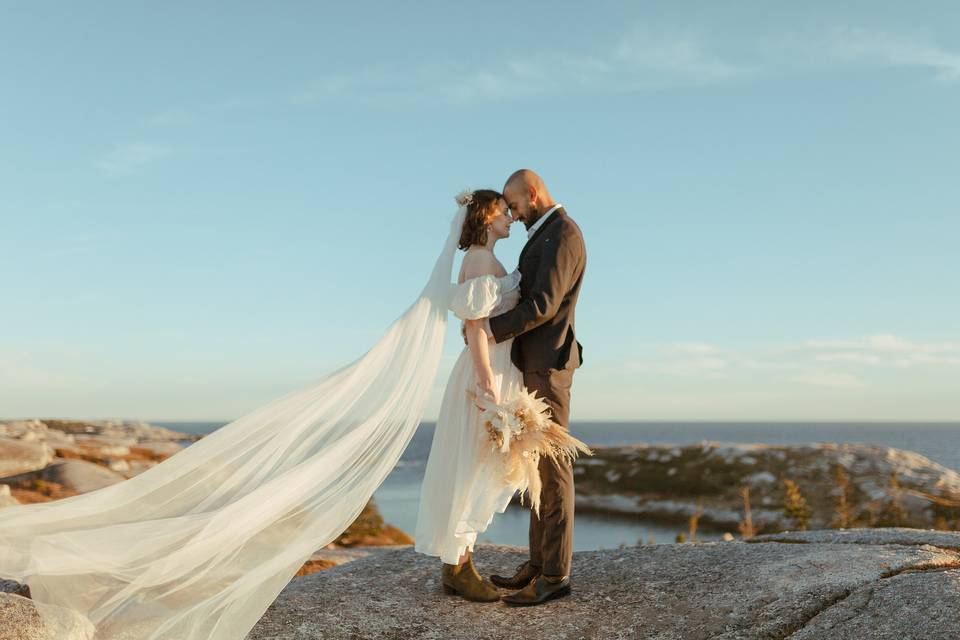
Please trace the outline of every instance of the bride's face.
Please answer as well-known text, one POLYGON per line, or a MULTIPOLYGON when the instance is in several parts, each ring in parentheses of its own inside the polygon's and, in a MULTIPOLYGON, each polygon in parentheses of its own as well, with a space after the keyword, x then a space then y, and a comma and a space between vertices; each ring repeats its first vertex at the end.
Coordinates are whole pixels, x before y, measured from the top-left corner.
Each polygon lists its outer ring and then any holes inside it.
POLYGON ((509 237, 509 228, 513 221, 508 214, 508 208, 504 199, 499 199, 497 203, 495 211, 491 216, 488 223, 488 232, 499 239, 509 237))

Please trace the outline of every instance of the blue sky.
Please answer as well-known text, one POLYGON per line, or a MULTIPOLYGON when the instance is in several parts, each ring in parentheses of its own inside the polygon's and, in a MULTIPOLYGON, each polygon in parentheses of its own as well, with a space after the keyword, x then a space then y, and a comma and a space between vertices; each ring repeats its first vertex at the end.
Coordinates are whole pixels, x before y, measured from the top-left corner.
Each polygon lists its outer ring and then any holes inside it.
MULTIPOLYGON (((955 246, 960 233, 960 6, 955 3, 810 2, 476 3, 44 3, 0 2, 0 135, 2 299, 0 318, 0 416, 137 417, 155 419, 230 419, 359 357, 421 289, 454 209, 453 196, 465 187, 499 187, 519 166, 537 169, 585 233, 589 260, 576 320, 586 360, 573 385, 572 419, 960 420, 960 255, 955 246)), ((461 346, 452 328, 427 418, 436 414, 442 381, 461 346)), ((512 269, 526 236, 519 225, 497 254, 512 269)))

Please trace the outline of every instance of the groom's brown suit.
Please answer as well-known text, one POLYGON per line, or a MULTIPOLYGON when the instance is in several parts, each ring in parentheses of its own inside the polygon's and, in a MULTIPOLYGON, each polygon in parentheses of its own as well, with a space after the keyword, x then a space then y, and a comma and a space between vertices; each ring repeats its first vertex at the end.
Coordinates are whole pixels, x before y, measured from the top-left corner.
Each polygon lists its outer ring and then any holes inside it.
MULTIPOLYGON (((547 402, 557 423, 568 429, 570 395, 573 373, 582 363, 582 345, 576 340, 574 325, 575 308, 586 264, 586 252, 581 230, 562 207, 555 210, 527 242, 519 258, 520 281, 520 299, 516 307, 505 313, 489 318, 489 326, 497 343, 514 337, 511 354, 512 361, 523 373, 525 386, 547 402)), ((529 534, 530 562, 547 575, 570 575, 574 516, 574 483, 571 463, 556 465, 543 457, 539 467, 542 483, 540 518, 531 510, 529 534)))

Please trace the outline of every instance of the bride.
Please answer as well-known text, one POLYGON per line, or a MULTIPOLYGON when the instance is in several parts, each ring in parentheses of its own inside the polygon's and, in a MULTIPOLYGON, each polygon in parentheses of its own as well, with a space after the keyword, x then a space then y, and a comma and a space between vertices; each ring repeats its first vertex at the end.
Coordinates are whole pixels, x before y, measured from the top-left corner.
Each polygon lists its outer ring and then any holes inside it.
POLYGON ((463 571, 477 533, 483 530, 494 511, 503 510, 512 492, 469 462, 477 443, 468 432, 475 414, 463 399, 474 378, 495 400, 519 380, 509 365, 508 347, 483 343, 474 320, 516 304, 518 273, 506 274, 492 254, 493 243, 509 231, 502 198, 478 191, 471 202, 462 199, 430 277, 417 298, 362 357, 311 384, 259 407, 137 476, 96 491, 51 502, 5 507, 0 518, 0 577, 25 583, 50 637, 107 640, 236 640, 244 637, 313 552, 333 540, 352 523, 397 462, 417 428, 438 367, 449 308, 468 321, 469 350, 465 350, 452 373, 429 460, 418 523, 417 550, 440 555, 445 563, 444 583, 462 593, 492 598, 489 587, 463 571), (459 284, 450 283, 454 253, 465 242, 470 242, 459 284), (491 224, 485 240, 481 222, 491 224))
POLYGON ((468 344, 455 363, 447 382, 421 488, 415 539, 415 551, 440 557, 443 561, 441 581, 446 591, 458 593, 469 600, 495 601, 500 598, 498 589, 490 580, 481 577, 472 561, 472 550, 478 534, 486 529, 495 514, 504 512, 518 486, 503 483, 491 457, 483 455, 489 447, 481 421, 481 412, 464 391, 476 388, 478 393, 485 393, 496 402, 519 391, 523 386, 522 373, 511 362, 511 339, 498 343, 489 341, 482 324, 482 318, 502 313, 514 307, 519 300, 520 273, 516 270, 508 274, 493 252, 496 241, 509 236, 510 218, 503 195, 493 190, 477 190, 457 200, 467 208, 458 247, 466 252, 449 308, 465 322, 465 334, 468 344))

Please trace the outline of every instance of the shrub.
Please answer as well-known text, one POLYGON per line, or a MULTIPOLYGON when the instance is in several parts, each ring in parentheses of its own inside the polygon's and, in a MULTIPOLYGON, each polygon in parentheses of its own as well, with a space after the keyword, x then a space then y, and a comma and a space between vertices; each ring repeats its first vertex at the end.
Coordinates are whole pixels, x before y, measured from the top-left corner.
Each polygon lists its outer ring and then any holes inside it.
POLYGON ((802 494, 797 484, 791 480, 785 479, 784 515, 793 522, 797 530, 807 530, 813 512, 802 494))

